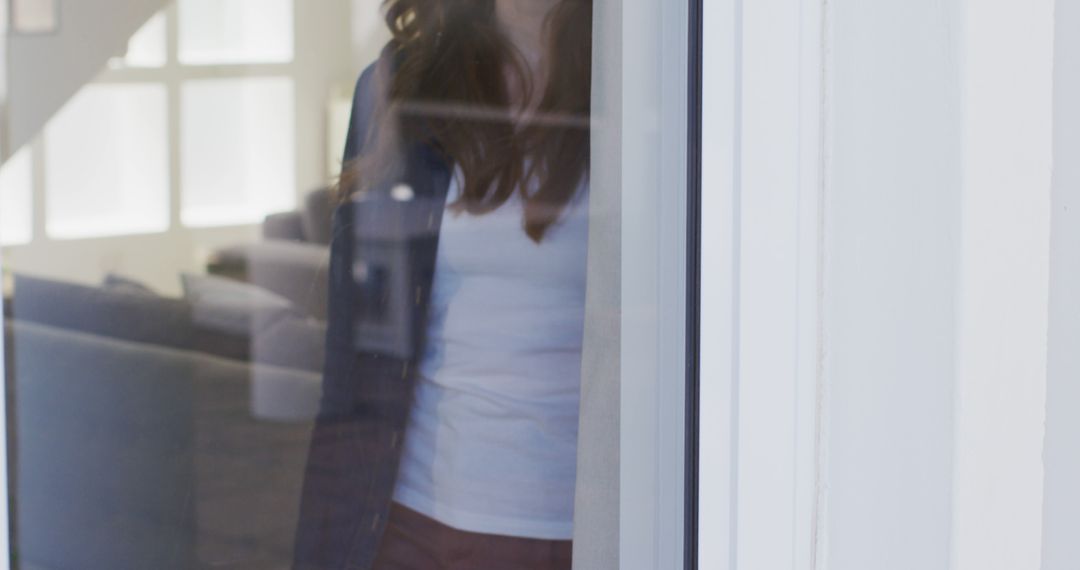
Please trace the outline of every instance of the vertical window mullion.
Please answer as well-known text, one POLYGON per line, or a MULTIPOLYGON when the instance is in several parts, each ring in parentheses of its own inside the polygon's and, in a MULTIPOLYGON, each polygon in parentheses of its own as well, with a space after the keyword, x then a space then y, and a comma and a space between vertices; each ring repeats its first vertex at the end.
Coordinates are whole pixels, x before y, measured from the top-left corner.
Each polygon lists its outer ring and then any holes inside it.
POLYGON ((43 133, 30 142, 32 157, 32 172, 31 177, 32 199, 31 213, 32 219, 32 232, 31 243, 36 243, 46 239, 46 179, 45 146, 44 135, 43 133))
POLYGON ((167 8, 166 53, 166 63, 164 70, 167 93, 167 129, 169 141, 169 163, 170 189, 169 193, 170 231, 177 231, 183 227, 181 222, 182 190, 182 181, 180 147, 181 134, 180 97, 181 84, 183 80, 183 70, 178 60, 179 46, 178 4, 174 3, 167 8))

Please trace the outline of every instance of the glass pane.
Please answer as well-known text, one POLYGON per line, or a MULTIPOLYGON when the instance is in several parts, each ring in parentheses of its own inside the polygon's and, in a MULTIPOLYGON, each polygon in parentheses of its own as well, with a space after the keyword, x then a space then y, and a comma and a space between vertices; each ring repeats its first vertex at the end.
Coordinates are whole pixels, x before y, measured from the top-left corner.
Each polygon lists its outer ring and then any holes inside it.
POLYGON ((13 245, 29 242, 32 237, 33 214, 32 209, 32 164, 30 147, 24 147, 0 168, 0 245, 13 245))
POLYGON ((113 59, 110 63, 113 68, 125 67, 148 68, 161 67, 166 64, 167 58, 166 39, 167 41, 166 18, 165 13, 163 12, 154 16, 138 31, 129 40, 126 53, 123 57, 113 59))
POLYGON ((184 84, 182 94, 182 220, 186 226, 204 226, 260 222, 269 213, 290 209, 296 202, 294 91, 292 79, 283 78, 253 78, 246 79, 195 81, 184 84))
POLYGON ((45 136, 46 228, 50 238, 69 239, 164 231, 169 225, 169 186, 166 105, 167 95, 164 85, 148 84, 91 85, 79 92, 48 125, 45 136))
MULTIPOLYGON (((229 569, 570 568, 609 570, 613 528, 676 528, 673 487, 662 495, 650 484, 680 481, 685 276, 682 271, 686 162, 685 5, 657 0, 315 0, 301 4, 280 0, 176 0, 178 62, 170 36, 165 68, 106 72, 83 87, 44 128, 33 204, 43 203, 45 229, 29 242, 2 250, 7 414, 12 549, 22 569, 229 569), (618 506, 636 502, 664 517, 623 524, 618 506), (618 19, 593 23, 593 2, 618 19)), ((159 63, 160 30, 155 22, 133 39, 126 66, 159 63)), ((656 545, 654 537, 632 537, 634 545, 656 545)))
POLYGON ((179 59, 182 64, 199 65, 289 62, 293 59, 294 39, 293 0, 179 0, 179 59))

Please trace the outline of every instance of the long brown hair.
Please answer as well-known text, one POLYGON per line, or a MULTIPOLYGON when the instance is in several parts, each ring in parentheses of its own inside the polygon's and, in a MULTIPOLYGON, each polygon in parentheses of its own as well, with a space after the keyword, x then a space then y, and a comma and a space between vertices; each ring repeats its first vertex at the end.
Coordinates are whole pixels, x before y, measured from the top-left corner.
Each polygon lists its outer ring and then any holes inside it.
POLYGON ((497 209, 517 191, 524 201, 524 231, 537 243, 557 220, 575 194, 589 167, 590 126, 592 0, 561 0, 552 9, 545 24, 547 84, 542 95, 534 89, 528 67, 496 21, 495 0, 384 0, 385 19, 393 38, 384 53, 393 61, 392 70, 382 73, 382 104, 376 105, 374 127, 368 135, 373 151, 345 166, 340 185, 344 197, 363 190, 384 172, 386 166, 375 163, 385 159, 390 146, 430 145, 448 162, 458 166, 464 175, 461 195, 450 208, 478 215, 497 209), (522 116, 511 100, 509 81, 530 101, 540 94, 538 109, 522 116))

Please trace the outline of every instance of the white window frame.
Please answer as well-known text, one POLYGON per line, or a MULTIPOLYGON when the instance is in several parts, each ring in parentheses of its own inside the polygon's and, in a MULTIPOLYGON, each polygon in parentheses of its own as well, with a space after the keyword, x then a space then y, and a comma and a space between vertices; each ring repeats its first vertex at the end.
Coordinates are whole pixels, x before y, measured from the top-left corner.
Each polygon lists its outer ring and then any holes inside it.
POLYGON ((578 511, 575 516, 575 567, 591 570, 682 568, 686 560, 686 499, 687 325, 689 131, 690 1, 662 2, 655 0, 602 0, 594 4, 593 160, 591 178, 590 233, 603 243, 603 252, 590 244, 590 301, 602 300, 597 307, 587 302, 586 351, 582 406, 583 430, 579 439, 578 511), (591 356, 594 335, 605 335, 602 354, 591 356))
POLYGON ((687 369, 687 330, 687 257, 662 254, 683 250, 690 225, 687 198, 688 115, 689 1, 651 7, 652 2, 628 0, 600 18, 618 18, 625 38, 621 55, 636 71, 623 70, 617 85, 621 88, 622 296, 620 396, 619 568, 783 568, 811 570, 815 564, 818 497, 821 340, 819 330, 824 154, 824 3, 820 0, 780 1, 711 0, 703 2, 699 328, 699 423, 696 477, 687 478, 686 436, 687 386, 679 372, 687 369), (664 180, 665 198, 657 200, 655 180, 664 180))
POLYGON ((622 179, 622 351, 620 455, 620 569, 675 568, 683 562, 685 394, 685 328, 687 153, 686 140, 689 36, 687 2, 644 1, 623 2, 624 37, 622 59, 658 73, 626 73, 623 78, 624 147, 622 179))
POLYGON ((766 568, 804 570, 815 568, 817 547, 816 520, 819 514, 818 457, 822 398, 820 313, 823 190, 824 186, 824 103, 825 3, 820 0, 781 1, 710 0, 704 6, 701 245, 700 390, 698 567, 714 569, 766 568))

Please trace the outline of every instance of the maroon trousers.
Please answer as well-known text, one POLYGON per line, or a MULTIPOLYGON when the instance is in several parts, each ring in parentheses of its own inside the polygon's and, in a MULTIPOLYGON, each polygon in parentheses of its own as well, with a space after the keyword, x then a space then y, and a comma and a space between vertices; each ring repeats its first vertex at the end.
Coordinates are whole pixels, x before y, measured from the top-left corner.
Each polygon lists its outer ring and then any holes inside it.
POLYGON ((560 541, 511 537, 467 532, 454 529, 394 502, 386 530, 373 570, 571 570, 571 541, 560 541))

